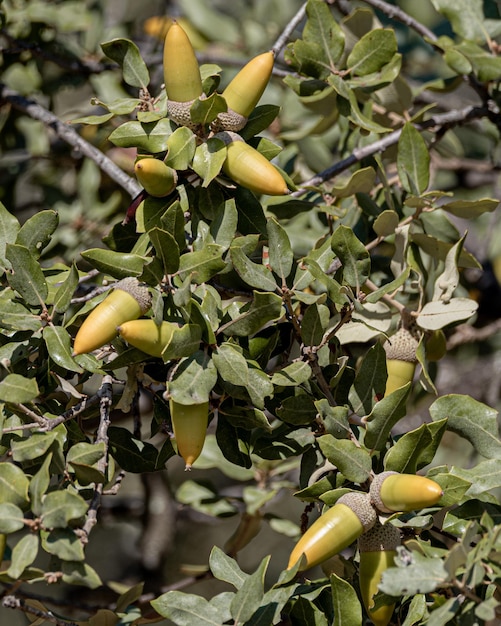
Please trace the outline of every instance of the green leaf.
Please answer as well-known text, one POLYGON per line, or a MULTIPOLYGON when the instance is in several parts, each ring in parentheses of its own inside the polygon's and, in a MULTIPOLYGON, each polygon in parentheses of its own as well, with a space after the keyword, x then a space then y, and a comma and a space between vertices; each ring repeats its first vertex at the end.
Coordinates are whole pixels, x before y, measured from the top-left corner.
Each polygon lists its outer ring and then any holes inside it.
POLYGON ((373 227, 375 233, 380 237, 385 237, 393 234, 398 226, 399 222, 399 216, 397 212, 393 210, 383 210, 378 216, 374 222, 373 227))
POLYGON ((64 491, 56 491, 48 493, 43 500, 41 518, 43 526, 47 529, 58 528, 66 528, 70 522, 78 520, 84 517, 88 509, 88 505, 82 497, 65 489, 64 491))
POLYGON ((12 549, 11 563, 7 571, 8 575, 15 580, 21 578, 24 570, 34 562, 37 556, 39 547, 39 539, 38 535, 32 534, 28 534, 21 538, 12 549))
POLYGON ((291 386, 295 387, 308 381, 312 375, 312 371, 311 367, 307 362, 297 361, 279 370, 274 372, 271 381, 274 386, 284 387, 291 386))
POLYGON ((9 462, 4 462, 0 464, 0 503, 9 503, 21 507, 25 506, 28 501, 28 495, 29 481, 25 473, 17 466, 9 462))
POLYGON ((376 403, 370 415, 367 416, 367 428, 364 440, 364 443, 367 448, 377 450, 383 450, 387 443, 388 438, 394 425, 406 414, 406 400, 410 391, 411 383, 407 383, 407 385, 403 386, 376 403))
MULTIPOLYGON (((5 534, 9 534, 14 533, 24 528, 25 524, 23 512, 19 507, 12 503, 3 501, 5 502, 0 502, 0 533, 5 534)), ((0 482, 1 480, 1 474, 0 476, 0 482)))
POLYGON ((268 238, 268 243, 269 263, 271 268, 282 280, 285 285, 285 279, 290 275, 292 268, 294 258, 290 240, 286 232, 278 222, 274 219, 269 219, 267 224, 268 238))
MULTIPOLYGON (((311 626, 328 626, 327 618, 324 612, 317 607, 315 605, 312 600, 308 599, 305 597, 299 596, 294 605, 290 615, 295 621, 295 623, 311 626)), ((338 616, 336 613, 336 619, 338 616)))
POLYGON ((244 307, 236 317, 232 321, 225 324, 222 329, 225 335, 230 336, 250 337, 271 321, 275 321, 281 318, 283 314, 282 302, 282 298, 276 294, 272 293, 265 293, 253 291, 253 299, 249 306, 244 307))
POLYGON ((435 422, 447 417, 447 429, 468 440, 474 447, 477 453, 487 458, 501 458, 501 443, 499 439, 497 418, 498 412, 484 404, 466 395, 451 394, 437 399, 430 407, 430 415, 435 422))
POLYGON ((366 481, 370 474, 372 467, 372 463, 371 458, 368 452, 350 440, 337 439, 331 435, 323 435, 316 439, 324 456, 334 465, 335 465, 348 481, 360 484, 366 481))
POLYGON ((65 313, 70 306, 72 297, 73 297, 78 284, 79 276, 78 270, 75 264, 73 264, 65 280, 58 287, 55 295, 53 304, 54 306, 54 310, 58 313, 65 313))
MULTIPOLYGON (((476 497, 481 500, 490 491, 497 489, 501 486, 501 469, 498 456, 493 458, 479 463, 473 468, 469 470, 456 467, 452 467, 450 473, 454 476, 461 478, 464 481, 468 481, 471 485, 468 489, 466 495, 471 498, 476 497)), ((495 498, 492 502, 498 502, 495 498)))
POLYGON ((325 432, 333 436, 338 439, 345 439, 350 435, 349 416, 349 410, 347 406, 331 406, 326 399, 322 399, 315 401, 315 406, 322 421, 325 432))
POLYGON ((464 41, 457 45, 457 49, 470 61, 473 66, 473 70, 477 75, 479 82, 486 82, 494 80, 498 77, 501 71, 501 57, 495 56, 489 51, 471 41, 464 41))
POLYGON ((393 29, 374 29, 366 34, 355 44, 350 53, 347 60, 347 66, 355 76, 362 76, 379 71, 385 64, 389 63, 397 52, 397 40, 393 29))
POLYGON ((493 212, 499 205, 499 200, 488 198, 483 198, 481 199, 472 201, 464 200, 458 200, 442 204, 441 204, 440 208, 457 217, 465 219, 473 219, 486 212, 493 212))
POLYGON ((170 591, 151 601, 153 608, 163 617, 170 619, 178 626, 193 626, 195 623, 198 626, 221 626, 221 621, 220 612, 204 598, 198 595, 185 593, 177 591, 170 591))
POLYGON ((214 178, 218 176, 226 159, 227 151, 225 143, 220 139, 216 137, 212 137, 198 146, 195 151, 191 167, 202 179, 202 186, 207 187, 214 178))
POLYGON ((176 129, 167 139, 167 145, 168 153, 164 163, 177 170, 187 170, 195 154, 196 144, 196 138, 194 134, 189 128, 183 126, 176 129))
POLYGON ((27 403, 32 401, 39 395, 39 391, 37 383, 35 379, 30 379, 18 374, 8 374, 0 383, 0 400, 12 403, 27 403))
POLYGON ((241 623, 245 623, 251 618, 255 611, 256 607, 260 605, 264 594, 264 579, 271 556, 267 556, 262 561, 254 573, 247 578, 234 596, 230 605, 231 615, 236 624, 241 623))
POLYGON ((150 80, 148 69, 141 56, 138 47, 130 40, 121 38, 117 38, 101 44, 101 48, 106 55, 120 65, 122 69, 124 81, 131 86, 145 89, 148 85, 150 80))
POLYGON ((85 557, 83 545, 80 539, 72 529, 68 528, 59 528, 49 532, 43 531, 41 536, 42 542, 42 548, 49 554, 56 556, 64 561, 82 561, 85 557))
POLYGON ((352 196, 357 193, 368 193, 372 191, 376 177, 376 171, 371 167, 365 167, 353 173, 350 177, 348 181, 340 185, 336 185, 331 188, 330 193, 338 198, 346 198, 352 196))
POLYGON ((434 457, 447 426, 447 418, 431 424, 423 424, 416 429, 406 433, 401 437, 388 452, 384 459, 384 466, 386 471, 395 471, 408 474, 414 474, 427 465, 432 461, 434 457))
POLYGON ((49 325, 44 327, 43 332, 43 337, 49 354, 53 361, 59 366, 67 370, 80 373, 84 370, 80 367, 72 357, 72 352, 71 339, 67 330, 60 326, 49 325))
POLYGON ((331 245, 332 249, 343 265, 343 284, 347 284, 358 289, 363 285, 369 276, 370 272, 370 255, 361 241, 357 238, 352 229, 344 225, 340 225, 333 234, 331 240, 331 245))
POLYGON ((179 275, 183 282, 189 275, 191 278, 191 283, 201 284, 207 281, 225 268, 226 264, 222 257, 224 250, 222 247, 216 244, 208 243, 200 250, 183 254, 180 258, 179 275))
POLYGON ((215 243, 221 246, 226 250, 229 248, 235 236, 238 220, 238 214, 234 199, 231 198, 227 200, 217 208, 210 226, 210 232, 214 239, 215 243))
POLYGON ((17 462, 29 461, 40 457, 46 454, 50 448, 58 439, 59 435, 57 431, 53 430, 45 433, 41 432, 33 432, 29 438, 16 440, 12 441, 11 446, 13 459, 17 462))
POLYGON ((330 312, 327 306, 315 303, 306 308, 301 323, 301 337, 302 341, 305 346, 319 346, 329 323, 330 316, 330 312))
POLYGON ((0 202, 0 266, 5 270, 5 263, 6 245, 16 240, 17 234, 20 228, 19 222, 6 208, 2 202, 0 202))
POLYGON ((487 34, 485 29, 484 20, 483 5, 482 0, 458 0, 452 4, 447 0, 432 0, 432 4, 436 10, 447 18, 451 23, 454 32, 467 40, 484 42, 487 34))
POLYGON ((211 551, 209 558, 209 566, 215 578, 233 585, 236 589, 240 589, 249 575, 241 570, 236 561, 223 552, 218 546, 214 546, 211 551))
POLYGON ((251 287, 265 291, 274 292, 277 288, 277 284, 270 270, 263 265, 252 262, 246 255, 241 246, 231 246, 230 249, 231 260, 235 269, 244 282, 251 287))
POLYGON ((444 328, 449 325, 465 320, 472 316, 478 308, 478 302, 468 298, 456 297, 458 298, 451 298, 448 302, 438 301, 429 302, 424 305, 416 319, 417 323, 422 329, 429 330, 438 330, 444 328))
POLYGON ((220 113, 227 111, 227 105, 225 99, 220 95, 215 92, 206 98, 196 99, 190 109, 190 116, 192 121, 196 124, 207 125, 214 121, 220 113))
POLYGON ((411 267, 407 266, 400 274, 397 278, 390 282, 385 284, 375 291, 368 294, 364 302, 371 304, 378 302, 382 297, 388 293, 396 291, 400 287, 402 286, 409 277, 411 272, 411 267))
POLYGON ((4 329, 19 330, 25 330, 38 331, 42 326, 42 322, 39 315, 35 315, 28 310, 22 303, 18 302, 13 299, 14 295, 11 290, 7 288, 3 293, 3 297, 0 303, 0 324, 4 329))
POLYGON ((349 393, 349 400, 355 413, 362 416, 369 414, 378 398, 383 396, 385 391, 387 375, 386 364, 386 353, 380 342, 376 342, 366 353, 359 368, 354 382, 349 393))
POLYGON ((295 425, 304 425, 309 424, 316 418, 317 412, 313 399, 304 393, 300 393, 297 395, 286 398, 282 401, 281 405, 276 411, 279 418, 284 422, 295 425))
POLYGON ((389 595, 397 597, 401 595, 410 596, 421 593, 431 593, 438 587, 447 582, 448 578, 448 574, 441 559, 437 558, 430 558, 423 555, 416 551, 411 552, 401 546, 398 550, 398 555, 395 560, 398 567, 390 568, 383 573, 379 589, 389 595))
POLYGON ((64 583, 71 585, 81 585, 91 589, 95 589, 99 587, 103 584, 97 572, 89 565, 85 563, 70 561, 63 561, 61 567, 63 574, 62 579, 64 583))
POLYGON ((113 144, 119 147, 129 148, 132 147, 153 154, 163 152, 168 149, 168 139, 172 131, 170 122, 166 117, 156 122, 143 123, 136 121, 129 121, 122 124, 112 132, 108 138, 113 144))
POLYGON ((134 473, 152 472, 159 468, 157 467, 158 451, 154 445, 135 438, 130 431, 124 428, 112 426, 108 429, 110 450, 113 457, 123 470, 134 473))
POLYGON ((37 213, 27 220, 22 226, 17 234, 15 243, 28 249, 35 259, 39 258, 42 251, 49 244, 52 235, 58 227, 59 221, 58 214, 52 210, 45 210, 37 213))
POLYGON ((172 204, 169 207, 161 217, 161 223, 162 227, 173 235, 175 239, 180 251, 182 251, 186 248, 185 229, 184 231, 185 224, 184 213, 180 202, 177 201, 172 204))
POLYGON ((244 140, 247 140, 263 131, 267 129, 278 115, 280 111, 280 106, 268 104, 258 106, 252 111, 244 128, 239 133, 244 140))
POLYGON ((110 250, 98 248, 92 248, 81 252, 82 257, 102 273, 110 275, 118 279, 129 277, 138 277, 142 274, 144 267, 150 260, 146 257, 130 253, 117 252, 110 250))
POLYGON ((106 452, 106 447, 104 442, 92 444, 84 442, 80 442, 73 445, 69 450, 65 461, 70 465, 74 463, 86 465, 93 465, 103 458, 106 452))
POLYGON ((50 483, 50 473, 49 469, 52 461, 53 455, 51 451, 45 455, 45 457, 41 467, 31 479, 29 485, 29 492, 31 503, 31 509, 36 516, 41 515, 42 505, 42 500, 48 490, 50 483))
POLYGON ((148 235, 155 249, 157 256, 161 259, 166 274, 173 274, 178 271, 180 263, 180 252, 176 240, 172 234, 165 230, 155 227, 148 232, 148 235))
POLYGON ((199 348, 202 337, 202 328, 197 324, 186 324, 174 330, 170 341, 163 351, 162 355, 163 361, 188 357, 195 353, 199 348))
POLYGON ((207 401, 210 393, 217 381, 217 370, 211 358, 205 352, 198 351, 191 356, 181 360, 176 370, 175 379, 167 381, 167 393, 172 397, 174 401, 183 404, 200 404, 207 401))
POLYGON ((429 173, 430 157, 428 149, 424 140, 420 132, 408 121, 403 127, 398 144, 397 168, 401 184, 408 193, 418 195, 427 189, 429 182, 429 173))
POLYGON ((11 287, 18 292, 28 305, 35 306, 43 306, 48 296, 48 288, 41 267, 27 248, 21 245, 8 243, 6 246, 6 258, 10 263, 13 271, 7 275, 8 280, 11 287))
POLYGON ((334 622, 335 626, 358 626, 363 623, 362 616, 362 609, 354 588, 345 580, 332 573, 330 577, 334 613, 336 617, 334 622))

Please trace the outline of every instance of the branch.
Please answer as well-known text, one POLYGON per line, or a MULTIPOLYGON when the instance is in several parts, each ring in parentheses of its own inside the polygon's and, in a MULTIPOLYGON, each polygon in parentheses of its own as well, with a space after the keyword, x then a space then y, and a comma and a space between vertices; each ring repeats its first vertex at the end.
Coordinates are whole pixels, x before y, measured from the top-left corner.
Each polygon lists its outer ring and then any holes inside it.
POLYGON ((382 0, 362 0, 367 4, 379 10, 391 19, 394 19, 408 26, 425 38, 429 39, 430 42, 434 42, 438 39, 436 35, 424 25, 416 20, 400 8, 390 4, 382 0))
POLYGON ((0 103, 5 102, 22 111, 34 119, 39 120, 54 131, 57 136, 92 160, 113 180, 118 184, 133 198, 139 194, 141 187, 102 152, 84 139, 68 124, 62 122, 59 118, 36 102, 24 96, 0 83, 0 103))
MULTIPOLYGON (((290 197, 295 197, 302 196, 309 187, 315 187, 328 180, 333 178, 353 165, 368 157, 383 151, 398 142, 403 129, 399 129, 388 134, 382 138, 366 146, 359 148, 355 148, 350 156, 340 161, 308 180, 302 183, 301 187, 296 191, 292 193, 290 197)), ((433 116, 419 124, 414 125, 419 130, 431 129, 438 126, 441 130, 461 124, 490 115, 492 111, 486 106, 479 107, 473 106, 468 106, 462 109, 451 111, 433 116)))
POLYGON ((276 41, 272 48, 272 50, 277 57, 279 53, 286 44, 289 38, 299 23, 301 22, 305 15, 306 9, 306 2, 301 7, 288 23, 276 41))
POLYGON ((25 600, 12 595, 8 595, 3 598, 2 605, 4 608, 17 609, 22 611, 26 614, 33 615, 46 621, 57 625, 58 626, 78 626, 76 622, 63 620, 55 616, 52 612, 43 610, 30 606, 25 600))

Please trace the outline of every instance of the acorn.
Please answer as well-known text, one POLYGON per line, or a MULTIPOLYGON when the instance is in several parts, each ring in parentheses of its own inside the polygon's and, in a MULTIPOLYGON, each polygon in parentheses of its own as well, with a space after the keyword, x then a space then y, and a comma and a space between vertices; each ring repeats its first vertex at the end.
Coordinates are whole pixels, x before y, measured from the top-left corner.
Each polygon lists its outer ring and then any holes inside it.
POLYGON ((202 83, 199 66, 193 47, 187 34, 177 21, 174 20, 168 31, 165 37, 163 59, 164 80, 167 97, 167 110, 169 118, 179 125, 195 128, 196 124, 191 121, 190 109, 194 101, 202 95, 202 83))
POLYGON ((139 182, 148 194, 154 197, 164 197, 170 194, 176 188, 178 177, 176 170, 166 165, 163 161, 153 158, 143 158, 136 162, 134 168, 136 176, 139 182))
POLYGON ((300 539, 291 553, 287 569, 291 569, 304 556, 299 570, 306 570, 327 560, 347 547, 375 524, 377 517, 376 511, 372 505, 368 494, 360 492, 352 492, 342 495, 333 506, 316 520, 300 539))
POLYGON ((438 502, 443 494, 442 488, 436 482, 421 475, 407 474, 402 474, 392 471, 385 471, 375 476, 371 484, 369 493, 372 503, 379 511, 387 513, 396 512, 407 512, 433 506, 438 502))
POLYGON ((209 402, 187 405, 178 403, 171 398, 169 401, 169 405, 174 435, 179 453, 185 461, 185 470, 191 470, 193 464, 200 455, 204 445, 208 423, 209 409, 209 402))
POLYGON ((374 610, 374 597, 378 591, 378 586, 381 581, 382 575, 385 570, 394 565, 394 560, 397 555, 397 548, 400 544, 400 533, 396 527, 389 523, 382 524, 378 521, 368 532, 359 537, 358 542, 360 557, 359 576, 360 590, 363 602, 369 617, 376 626, 387 626, 391 619, 395 605, 384 605, 374 610))
POLYGON ((419 343, 407 328, 402 327, 384 343, 384 347, 386 354, 386 362, 388 375, 386 384, 385 395, 386 396, 413 380, 417 361, 416 352, 419 343))
POLYGON ((175 323, 164 321, 158 324, 152 319, 137 319, 125 322, 118 327, 118 334, 129 344, 141 350, 151 356, 160 358, 163 352, 170 342, 175 330, 179 328, 179 325, 175 323))
POLYGON ((225 131, 214 135, 225 143, 227 148, 227 155, 222 170, 235 182, 258 194, 277 195, 285 195, 289 193, 286 182, 278 170, 259 152, 247 143, 235 132, 225 131))
POLYGON ((143 285, 135 278, 129 277, 116 283, 111 293, 91 311, 79 329, 75 338, 73 355, 88 353, 112 341, 117 336, 117 328, 126 321, 137 319, 150 308, 152 299, 147 287, 143 285))
POLYGON ((244 127, 250 114, 258 103, 268 83, 272 73, 274 62, 274 51, 269 51, 255 57, 242 68, 224 90, 222 96, 225 100, 228 108, 226 112, 220 113, 213 125, 214 130, 220 130, 237 131, 244 127))

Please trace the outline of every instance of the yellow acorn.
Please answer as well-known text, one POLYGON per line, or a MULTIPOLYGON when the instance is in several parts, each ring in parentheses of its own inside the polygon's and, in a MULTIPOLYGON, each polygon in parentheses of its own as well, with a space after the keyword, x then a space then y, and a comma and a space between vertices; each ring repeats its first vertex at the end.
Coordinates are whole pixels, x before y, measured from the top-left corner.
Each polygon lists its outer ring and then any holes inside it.
POLYGON ((190 470, 193 464, 199 456, 203 448, 205 440, 208 423, 209 407, 209 402, 187 405, 176 402, 171 398, 169 401, 169 405, 174 435, 179 453, 186 463, 185 469, 190 470))
POLYGON ((268 83, 272 73, 274 62, 274 52, 268 51, 255 57, 243 67, 228 85, 222 94, 228 107, 227 111, 218 115, 214 128, 223 130, 236 131, 244 127, 250 114, 258 103, 268 83))
POLYGON ((391 619, 395 605, 384 605, 377 609, 373 609, 374 605, 374 597, 378 591, 378 586, 381 581, 382 575, 385 570, 394 565, 394 560, 397 555, 396 549, 400 544, 400 533, 396 527, 389 523, 383 524, 377 522, 368 532, 359 537, 358 544, 360 555, 359 580, 362 599, 368 615, 375 626, 387 626, 391 619))
POLYGON ((151 307, 151 297, 146 286, 141 284, 134 278, 126 278, 116 283, 112 292, 90 312, 78 331, 74 343, 74 355, 89 353, 111 341, 117 334, 117 328, 126 321, 137 319, 151 307))
POLYGON ((170 194, 176 188, 178 177, 176 170, 166 165, 163 161, 153 158, 143 158, 136 162, 134 168, 136 176, 139 182, 148 194, 154 197, 164 197, 170 194))
POLYGON ((344 549, 375 524, 377 515, 368 494, 360 492, 351 492, 341 496, 334 506, 320 516, 304 534, 294 548, 290 556, 287 569, 291 569, 304 555, 305 558, 299 569, 303 570, 308 569, 325 561, 344 549))
POLYGON ((214 135, 226 143, 227 149, 227 156, 222 169, 232 180, 258 194, 277 195, 285 195, 289 193, 286 182, 278 170, 259 152, 243 140, 237 133, 225 131, 214 135))
POLYGON ((178 22, 174 20, 165 37, 163 58, 164 80, 167 97, 167 109, 169 117, 178 124, 190 127, 194 127, 190 115, 190 108, 194 101, 202 95, 202 82, 198 62, 193 47, 187 34, 178 22))
POLYGON ((164 321, 159 325, 152 319, 136 319, 121 324, 118 328, 119 335, 131 345, 141 350, 149 355, 160 358, 164 350, 171 340, 174 332, 180 325, 170 322, 164 321))
POLYGON ((413 380, 417 361, 416 352, 418 342, 412 334, 406 328, 402 327, 392 336, 385 342, 384 347, 386 354, 386 361, 388 376, 386 384, 385 397, 389 394, 413 380))
POLYGON ((436 482, 421 475, 405 474, 391 471, 387 471, 376 475, 370 486, 370 497, 373 504, 378 510, 386 513, 395 512, 407 512, 433 506, 438 502, 443 494, 442 488, 436 482))
POLYGON ((432 331, 426 340, 425 347, 426 359, 431 362, 438 361, 444 357, 447 351, 447 340, 443 330, 439 329, 439 330, 432 331))

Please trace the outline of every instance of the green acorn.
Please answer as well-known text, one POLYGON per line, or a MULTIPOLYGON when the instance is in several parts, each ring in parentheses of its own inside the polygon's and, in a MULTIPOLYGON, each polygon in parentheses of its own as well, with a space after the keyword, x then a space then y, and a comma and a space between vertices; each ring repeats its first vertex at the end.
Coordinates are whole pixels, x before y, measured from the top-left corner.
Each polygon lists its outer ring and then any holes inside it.
POLYGON ((395 512, 406 512, 417 510, 435 505, 443 494, 442 488, 436 482, 421 475, 406 474, 390 471, 385 471, 375 476, 370 488, 370 497, 373 504, 378 510, 386 513, 395 512))
POLYGON ((360 561, 359 574, 360 590, 363 602, 369 617, 376 626, 387 626, 391 619, 395 605, 384 605, 374 610, 374 597, 377 593, 383 572, 394 564, 394 560, 397 555, 397 548, 400 544, 400 533, 396 527, 389 523, 383 525, 378 521, 368 532, 363 534, 358 540, 358 546, 360 554, 360 561))
POLYGON ((191 122, 190 109, 194 101, 202 95, 202 82, 198 62, 192 45, 188 36, 179 23, 174 20, 165 37, 163 58, 164 80, 167 97, 167 109, 169 118, 179 125, 191 127, 197 127, 191 122))
POLYGON ((389 394, 413 380, 417 361, 416 353, 418 342, 412 334, 406 328, 402 327, 384 343, 384 347, 386 354, 386 361, 388 376, 386 384, 385 397, 389 394))
POLYGON ((209 402, 186 405, 176 402, 171 398, 169 402, 170 411, 174 435, 179 453, 185 461, 185 470, 191 470, 192 465, 201 454, 205 440, 208 423, 209 409, 209 402))
POLYGON ((216 121, 213 125, 214 130, 222 130, 237 131, 244 127, 250 114, 258 103, 268 83, 272 73, 274 62, 274 51, 268 51, 255 57, 244 66, 227 86, 222 95, 228 106, 228 111, 219 114, 216 121))
POLYGON ((300 569, 305 570, 325 561, 341 551, 352 543, 375 524, 377 517, 376 512, 372 505, 368 494, 360 492, 352 492, 342 495, 333 506, 318 518, 299 540, 291 553, 287 569, 292 569, 304 554, 304 559, 300 569))

